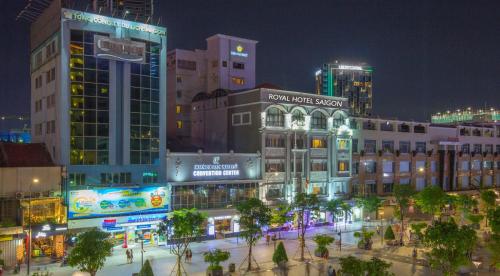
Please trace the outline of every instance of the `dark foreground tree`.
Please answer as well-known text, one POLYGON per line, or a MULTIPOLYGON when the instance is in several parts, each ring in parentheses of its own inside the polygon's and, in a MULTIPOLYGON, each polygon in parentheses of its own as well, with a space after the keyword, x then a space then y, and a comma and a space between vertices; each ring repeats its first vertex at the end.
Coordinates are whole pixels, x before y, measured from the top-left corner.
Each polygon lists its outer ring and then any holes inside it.
POLYGON ((397 212, 398 213, 401 224, 400 235, 400 244, 403 245, 404 222, 404 219, 408 210, 411 200, 415 193, 415 192, 411 185, 406 185, 408 184, 403 185, 399 184, 394 186, 394 196, 396 200, 397 212))
POLYGON ((106 258, 111 255, 113 244, 109 238, 110 234, 97 229, 93 229, 86 232, 79 234, 75 246, 68 256, 68 264, 72 267, 77 267, 80 271, 87 272, 92 276, 95 276, 96 274, 104 265, 106 258))
POLYGON ((250 271, 252 268, 252 262, 253 258, 252 254, 252 250, 256 243, 262 236, 262 227, 268 225, 270 221, 271 217, 271 211, 260 199, 256 198, 250 198, 250 199, 239 204, 238 204, 236 208, 238 212, 240 217, 239 221, 240 225, 243 229, 243 231, 240 235, 244 238, 249 248, 248 254, 246 258, 248 260, 247 271, 250 271))
POLYGON ((139 276, 154 276, 154 274, 149 260, 146 260, 141 270, 140 271, 139 276))
POLYGON ((423 244, 431 250, 428 254, 431 267, 435 269, 440 269, 444 275, 454 275, 460 266, 470 264, 470 257, 477 241, 477 239, 475 230, 468 226, 459 227, 452 219, 450 222, 434 222, 434 224, 428 227, 423 237, 423 244))
POLYGON ((363 276, 367 275, 382 276, 390 276, 395 275, 389 271, 392 264, 384 261, 373 256, 370 261, 364 261, 352 256, 346 257, 340 257, 340 264, 341 268, 340 271, 341 275, 350 276, 363 276))
POLYGON ((447 202, 447 195, 440 187, 436 186, 427 186, 415 196, 415 202, 422 212, 427 214, 432 215, 432 220, 434 220, 436 216, 440 216, 442 209, 447 202))
POLYGON ((273 254, 272 259, 273 262, 277 265, 283 267, 286 262, 288 262, 288 259, 286 251, 282 241, 281 240, 273 254))
MULTIPOLYGON (((488 214, 491 209, 495 208, 496 199, 496 195, 494 191, 490 190, 485 191, 481 192, 480 196, 483 203, 485 209, 485 213, 488 214)), ((486 223, 486 227, 488 227, 488 221, 489 219, 487 217, 486 223)))
POLYGON ((491 209, 488 214, 488 219, 490 222, 490 226, 492 230, 492 234, 490 242, 488 244, 488 248, 491 253, 491 259, 492 265, 499 269, 500 269, 500 206, 498 206, 494 209, 491 209))
POLYGON ((294 201, 293 205, 298 221, 299 240, 300 254, 300 261, 304 261, 304 252, 306 244, 305 243, 305 235, 307 228, 309 224, 310 217, 312 212, 316 212, 319 211, 319 200, 315 194, 297 193, 294 201))

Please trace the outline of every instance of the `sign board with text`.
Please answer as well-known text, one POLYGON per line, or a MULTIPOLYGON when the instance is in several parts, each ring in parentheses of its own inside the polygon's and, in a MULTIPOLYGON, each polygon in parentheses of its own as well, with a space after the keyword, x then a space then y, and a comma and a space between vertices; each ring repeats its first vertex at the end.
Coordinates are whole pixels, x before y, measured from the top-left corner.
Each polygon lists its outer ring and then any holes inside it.
POLYGON ((262 90, 261 95, 261 101, 266 102, 289 104, 303 105, 319 107, 330 108, 337 108, 344 109, 348 108, 347 99, 343 98, 324 96, 304 93, 288 92, 284 92, 276 90, 262 90))
POLYGON ((103 58, 115 60, 120 61, 125 61, 139 63, 145 63, 146 46, 144 42, 133 41, 124 39, 112 38, 105 36, 98 35, 94 35, 94 55, 99 58, 103 58))

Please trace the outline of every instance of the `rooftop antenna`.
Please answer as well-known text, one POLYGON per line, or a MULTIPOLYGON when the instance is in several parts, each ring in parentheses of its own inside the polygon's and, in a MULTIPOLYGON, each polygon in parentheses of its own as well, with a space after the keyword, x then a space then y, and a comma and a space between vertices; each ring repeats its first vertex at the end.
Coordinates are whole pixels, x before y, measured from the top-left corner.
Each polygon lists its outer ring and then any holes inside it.
POLYGON ((125 19, 126 15, 127 16, 129 12, 130 11, 126 10, 125 11, 123 14, 122 19, 125 19))
POLYGON ((151 17, 149 15, 145 23, 148 24, 149 20, 150 22, 151 17))

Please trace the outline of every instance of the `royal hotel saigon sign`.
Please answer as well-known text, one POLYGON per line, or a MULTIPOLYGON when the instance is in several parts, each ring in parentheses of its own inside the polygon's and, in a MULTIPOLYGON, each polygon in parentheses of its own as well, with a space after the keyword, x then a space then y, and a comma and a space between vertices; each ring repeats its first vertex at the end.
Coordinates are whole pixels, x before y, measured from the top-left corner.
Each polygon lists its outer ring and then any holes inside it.
POLYGON ((91 13, 89 13, 67 9, 62 9, 62 16, 64 19, 85 22, 90 23, 99 24, 132 30, 150 33, 156 35, 166 36, 166 29, 162 27, 155 26, 141 23, 114 18, 109 17, 91 13))
POLYGON ((261 100, 265 102, 279 103, 290 104, 303 105, 328 108, 348 108, 348 104, 346 99, 342 98, 323 96, 311 94, 301 93, 285 93, 278 91, 269 90, 267 91, 265 90, 261 92, 261 100))

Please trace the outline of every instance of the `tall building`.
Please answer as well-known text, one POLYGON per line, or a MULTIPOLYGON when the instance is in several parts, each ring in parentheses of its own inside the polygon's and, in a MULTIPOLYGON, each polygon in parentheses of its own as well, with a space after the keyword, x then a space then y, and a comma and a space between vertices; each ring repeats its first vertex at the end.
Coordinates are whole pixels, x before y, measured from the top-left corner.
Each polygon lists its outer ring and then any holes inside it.
POLYGON ((370 116, 372 111, 372 79, 373 67, 364 65, 353 65, 341 64, 336 62, 324 64, 321 69, 316 72, 315 77, 316 88, 315 89, 316 94, 330 96, 343 97, 348 99, 350 109, 352 116, 370 116))
POLYGON ((191 133, 190 109, 191 103, 196 95, 201 92, 210 93, 219 89, 231 91, 250 89, 255 87, 255 70, 256 48, 257 41, 219 34, 207 38, 207 50, 189 50, 175 49, 169 52, 167 57, 168 69, 167 93, 168 103, 168 137, 174 141, 183 141, 188 144, 191 133))
POLYGON ((103 228, 103 218, 116 222, 112 225, 126 236, 142 235, 144 231, 134 232, 139 228, 120 225, 135 220, 134 216, 140 214, 143 221, 146 214, 152 214, 151 220, 158 222, 168 208, 168 199, 165 186, 166 120, 166 28, 63 8, 59 1, 55 1, 31 24, 31 113, 33 141, 46 144, 56 164, 67 166, 68 175, 67 184, 69 228, 79 228, 93 226, 103 228))
POLYGON ((473 109, 469 107, 469 108, 461 110, 459 109, 455 111, 447 111, 443 113, 439 112, 431 116, 431 122, 435 124, 493 124, 500 123, 500 110, 496 110, 495 108, 485 109, 473 109))
POLYGON ((123 17, 128 20, 144 22, 151 23, 153 19, 154 11, 155 4, 156 0, 93 0, 93 8, 95 12, 102 14, 111 15, 115 17, 123 17))

